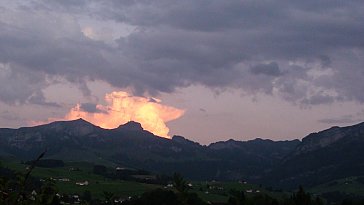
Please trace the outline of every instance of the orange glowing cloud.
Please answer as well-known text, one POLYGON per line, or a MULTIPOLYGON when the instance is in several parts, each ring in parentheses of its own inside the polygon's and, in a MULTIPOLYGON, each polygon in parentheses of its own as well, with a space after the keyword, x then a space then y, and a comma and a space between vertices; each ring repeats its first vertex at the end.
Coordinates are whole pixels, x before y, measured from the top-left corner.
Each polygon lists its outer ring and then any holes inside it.
POLYGON ((141 123, 143 129, 147 130, 158 136, 169 138, 169 129, 166 125, 166 122, 174 120, 180 117, 184 114, 184 110, 179 109, 161 104, 161 101, 157 99, 151 99, 143 97, 130 96, 127 92, 119 91, 106 94, 105 99, 108 105, 96 105, 96 107, 99 112, 91 113, 82 109, 80 104, 78 104, 73 108, 70 111, 64 118, 66 120, 72 120, 82 118, 100 127, 110 129, 115 128, 130 121, 135 121, 141 123))

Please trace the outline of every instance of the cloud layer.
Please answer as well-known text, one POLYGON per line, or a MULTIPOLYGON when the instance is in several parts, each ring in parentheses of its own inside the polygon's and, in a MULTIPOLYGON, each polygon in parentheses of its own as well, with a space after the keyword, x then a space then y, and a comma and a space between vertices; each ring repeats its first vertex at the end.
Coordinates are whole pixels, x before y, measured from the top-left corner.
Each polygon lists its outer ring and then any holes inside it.
MULTIPOLYGON (((351 101, 364 102, 364 67, 364 13, 364 2, 352 0, 343 2, 331 1, 285 1, 221 1, 217 0, 207 1, 188 0, 184 1, 97 1, 87 0, 74 2, 70 1, 10 1, 2 0, 0 9, 0 100, 8 104, 23 103, 59 106, 54 102, 48 102, 42 93, 43 89, 57 82, 61 78, 78 85, 85 96, 90 94, 87 85, 87 81, 102 80, 118 88, 131 88, 136 95, 157 95, 162 92, 171 93, 177 88, 193 85, 202 85, 213 89, 236 88, 245 94, 264 93, 277 96, 293 103, 304 105, 328 104, 338 101, 351 101)), ((91 109, 90 105, 80 106, 84 110, 91 109)))
POLYGON ((73 120, 82 118, 90 122, 103 128, 112 129, 117 127, 130 121, 135 121, 140 123, 144 129, 149 131, 158 136, 169 138, 169 130, 165 123, 176 119, 180 117, 184 114, 184 111, 173 107, 164 105, 158 99, 150 99, 143 97, 138 97, 132 96, 125 92, 120 91, 118 92, 113 92, 106 95, 105 98, 107 105, 93 104, 89 103, 79 104, 72 108, 64 118, 60 119, 49 119, 49 121, 60 120, 73 120))

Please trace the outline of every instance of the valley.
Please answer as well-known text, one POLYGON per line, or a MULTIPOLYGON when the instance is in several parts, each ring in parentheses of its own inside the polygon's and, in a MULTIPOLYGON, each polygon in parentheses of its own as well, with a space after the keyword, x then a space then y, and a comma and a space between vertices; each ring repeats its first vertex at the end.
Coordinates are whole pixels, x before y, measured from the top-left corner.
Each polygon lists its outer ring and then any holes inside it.
POLYGON ((362 148, 364 144, 364 123, 343 128, 335 127, 309 135, 302 140, 278 141, 259 139, 244 141, 229 140, 213 143, 207 146, 196 143, 180 136, 175 136, 171 139, 160 138, 145 130, 137 122, 131 122, 110 130, 100 128, 84 120, 80 120, 55 122, 40 126, 15 129, 0 129, 1 163, 3 167, 21 175, 25 175, 31 164, 38 163, 32 170, 31 176, 43 183, 52 183, 61 194, 81 196, 86 193, 99 200, 105 198, 107 194, 124 200, 158 190, 177 191, 173 185, 173 175, 179 172, 188 182, 188 189, 206 202, 217 203, 226 203, 232 196, 232 191, 237 190, 243 191, 247 196, 264 195, 282 200, 287 199, 302 185, 313 196, 319 196, 325 201, 333 203, 349 198, 360 199, 364 197, 364 169, 362 148), (41 152, 45 153, 40 160, 32 162, 41 152))

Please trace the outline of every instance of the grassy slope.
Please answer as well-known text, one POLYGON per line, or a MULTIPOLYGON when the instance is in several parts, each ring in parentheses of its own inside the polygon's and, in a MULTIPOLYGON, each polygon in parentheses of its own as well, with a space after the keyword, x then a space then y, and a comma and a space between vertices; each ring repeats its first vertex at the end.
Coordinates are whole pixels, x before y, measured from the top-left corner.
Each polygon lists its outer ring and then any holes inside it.
MULTIPOLYGON (((147 191, 159 188, 163 188, 163 186, 139 183, 130 181, 114 180, 106 179, 103 177, 92 173, 93 164, 85 162, 68 162, 63 168, 44 168, 36 167, 31 175, 42 179, 57 178, 67 178, 71 180, 69 182, 55 181, 58 188, 61 193, 76 194, 74 193, 82 194, 84 191, 89 190, 94 198, 103 198, 103 191, 112 192, 117 196, 124 197, 139 195, 147 191), (82 182, 87 180, 89 182, 89 186, 81 186, 74 184, 77 182, 82 182), (70 171, 70 168, 79 168, 81 171, 70 171)), ((253 195, 258 189, 260 193, 265 193, 276 198, 288 197, 291 193, 277 192, 270 192, 257 185, 248 184, 233 182, 192 182, 193 185, 190 191, 197 193, 203 200, 214 202, 226 202, 229 196, 229 192, 233 189, 238 190, 253 190, 253 193, 246 193, 246 196, 253 195)), ((307 190, 311 193, 318 194, 329 192, 338 191, 358 195, 364 197, 364 185, 356 180, 357 176, 348 178, 337 180, 314 187, 307 190)), ((19 161, 12 159, 5 160, 1 160, 2 166, 15 170, 21 173, 25 173, 26 165, 19 163, 19 161)))
MULTIPOLYGON (((159 188, 163 188, 163 186, 139 183, 130 181, 113 180, 107 179, 101 176, 92 173, 93 164, 85 162, 80 163, 74 162, 68 162, 63 168, 44 168, 36 167, 31 175, 42 179, 57 178, 66 178, 71 180, 69 182, 55 181, 56 185, 61 193, 74 194, 81 194, 86 190, 90 191, 93 197, 102 198, 104 191, 111 192, 117 196, 124 197, 139 195, 147 191, 159 188), (77 182, 82 182, 87 180, 89 182, 89 186, 81 186, 74 184, 77 182), (79 168, 81 171, 70 171, 70 168, 79 168)), ((214 202, 225 202, 228 200, 230 189, 242 190, 260 190, 261 193, 269 193, 256 185, 246 184, 234 182, 192 182, 193 185, 190 191, 197 193, 203 200, 214 202)), ((2 161, 3 166, 17 171, 23 173, 25 172, 26 165, 20 163, 16 160, 8 160, 2 161)))
POLYGON ((349 178, 345 178, 333 181, 313 187, 312 188, 308 190, 312 193, 320 194, 330 192, 336 192, 334 191, 343 192, 348 194, 352 194, 364 197, 364 184, 360 183, 361 182, 356 181, 357 177, 347 177, 349 178))
MULTIPOLYGON (((93 165, 88 163, 66 163, 65 167, 57 168, 43 168, 37 167, 32 171, 32 176, 42 179, 59 178, 66 178, 70 180, 65 182, 56 180, 55 183, 61 193, 75 194, 76 193, 81 194, 88 189, 94 197, 98 198, 102 198, 104 191, 111 192, 117 196, 124 197, 139 195, 147 191, 152 190, 162 186, 146 184, 135 182, 130 181, 114 180, 110 180, 98 175, 93 174, 92 171, 93 165), (89 186, 82 186, 76 185, 76 182, 83 182, 87 180, 89 182, 89 186), (79 171, 70 171, 71 168, 79 168, 79 171)), ((26 165, 20 163, 14 160, 6 161, 2 161, 2 165, 9 168, 17 171, 21 173, 25 173, 26 165)))
POLYGON ((246 196, 253 196, 254 194, 263 193, 277 198, 281 198, 287 195, 286 193, 280 192, 270 192, 261 187, 257 185, 251 184, 247 184, 235 182, 195 182, 191 191, 195 192, 203 199, 207 201, 216 202, 226 202, 228 199, 230 191, 234 189, 235 190, 252 190, 252 193, 249 193, 245 192, 246 196))

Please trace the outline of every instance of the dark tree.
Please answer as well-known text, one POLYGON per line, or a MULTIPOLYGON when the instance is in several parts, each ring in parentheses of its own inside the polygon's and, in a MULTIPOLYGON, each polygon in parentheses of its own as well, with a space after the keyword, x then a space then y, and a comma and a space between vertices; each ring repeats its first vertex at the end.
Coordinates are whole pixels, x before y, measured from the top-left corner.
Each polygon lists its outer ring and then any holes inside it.
POLYGON ((104 176, 107 172, 107 168, 105 166, 101 165, 95 165, 93 168, 93 173, 95 174, 102 175, 104 176))
POLYGON ((82 195, 82 199, 88 202, 92 201, 92 195, 90 191, 89 190, 85 190, 82 195))
POLYGON ((305 192, 302 186, 299 186, 299 189, 296 194, 295 192, 292 196, 292 199, 295 204, 298 205, 310 205, 311 203, 311 198, 310 194, 305 192))
POLYGON ((174 173, 173 178, 173 184, 176 190, 180 193, 187 193, 189 188, 188 185, 187 181, 183 178, 181 174, 177 173, 174 173))
POLYGON ((235 205, 244 205, 246 201, 245 195, 244 191, 232 190, 230 192, 230 196, 228 200, 228 204, 235 205))
POLYGON ((114 193, 105 191, 103 193, 103 197, 104 199, 106 204, 112 204, 113 202, 114 197, 114 193))

